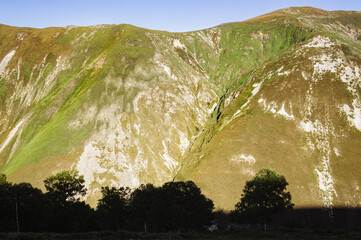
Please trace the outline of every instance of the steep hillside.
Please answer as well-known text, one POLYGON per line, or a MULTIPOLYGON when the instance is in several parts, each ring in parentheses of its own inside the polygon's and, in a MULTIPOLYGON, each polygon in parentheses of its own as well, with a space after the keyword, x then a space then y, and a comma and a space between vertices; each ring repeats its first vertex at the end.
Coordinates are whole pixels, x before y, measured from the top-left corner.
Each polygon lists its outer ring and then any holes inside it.
POLYGON ((230 209, 239 198, 244 183, 261 167, 274 168, 288 179, 296 206, 359 206, 361 198, 357 192, 361 183, 357 166, 360 160, 361 126, 360 44, 361 34, 361 14, 357 12, 329 12, 312 8, 290 8, 281 10, 243 22, 226 24, 205 30, 185 33, 173 33, 149 30, 127 25, 107 25, 40 29, 18 28, 0 25, 0 169, 14 181, 29 181, 39 187, 47 176, 64 169, 75 168, 84 175, 89 192, 88 201, 93 204, 99 194, 99 187, 107 185, 135 187, 142 183, 160 184, 173 179, 194 180, 218 206, 230 209))
POLYGON ((84 174, 89 190, 96 192, 100 185, 121 184, 133 187, 143 182, 152 182, 158 184, 170 179, 178 167, 178 160, 187 147, 191 137, 205 122, 217 97, 210 87, 207 74, 191 65, 180 57, 177 51, 186 51, 185 47, 177 37, 167 33, 159 33, 126 25, 83 28, 53 29, 38 30, 3 27, 10 31, 19 33, 5 34, 8 39, 19 43, 3 51, 4 59, 1 64, 6 70, 2 72, 2 81, 4 100, 2 115, 3 122, 2 135, 3 143, 1 148, 3 171, 16 180, 28 180, 40 186, 43 178, 59 170, 74 167, 84 174), (66 49, 66 52, 56 52, 57 49, 66 49), (27 49, 29 45, 40 50, 27 49))
MULTIPOLYGON (((248 77, 246 86, 225 98, 223 111, 213 118, 193 144, 176 179, 194 179, 211 198, 220 206, 231 209, 240 197, 240 192, 247 179, 251 179, 257 170, 264 167, 275 169, 286 176, 290 184, 289 188, 298 207, 323 206, 327 207, 338 206, 360 206, 360 169, 356 166, 360 163, 361 149, 361 114, 360 35, 361 14, 348 12, 334 13, 323 12, 323 16, 306 15, 300 14, 306 9, 287 9, 275 13, 286 13, 288 25, 291 21, 314 28, 311 38, 291 47, 286 51, 264 64, 259 65, 248 77), (292 21, 295 16, 301 16, 292 21)), ((270 14, 251 21, 258 22, 274 15, 270 14)))

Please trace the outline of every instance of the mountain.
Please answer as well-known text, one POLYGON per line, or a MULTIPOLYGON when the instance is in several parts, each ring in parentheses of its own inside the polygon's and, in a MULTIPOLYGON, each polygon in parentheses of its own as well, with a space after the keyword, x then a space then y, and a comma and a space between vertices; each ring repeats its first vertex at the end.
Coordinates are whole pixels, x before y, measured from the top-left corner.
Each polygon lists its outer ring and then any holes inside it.
POLYGON ((95 26, 35 29, 0 26, 0 168, 13 182, 26 181, 42 188, 42 181, 50 175, 65 169, 75 168, 84 176, 88 190, 87 201, 93 205, 100 195, 99 188, 106 185, 135 187, 142 183, 152 183, 158 185, 170 180, 193 180, 218 207, 231 210, 239 199, 246 180, 250 180, 260 168, 272 168, 286 177, 296 207, 320 207, 349 206, 356 207, 361 205, 361 172, 359 165, 361 158, 361 13, 354 11, 327 11, 308 7, 283 9, 242 22, 225 24, 201 31, 174 33, 144 29, 129 25, 99 25, 95 26))

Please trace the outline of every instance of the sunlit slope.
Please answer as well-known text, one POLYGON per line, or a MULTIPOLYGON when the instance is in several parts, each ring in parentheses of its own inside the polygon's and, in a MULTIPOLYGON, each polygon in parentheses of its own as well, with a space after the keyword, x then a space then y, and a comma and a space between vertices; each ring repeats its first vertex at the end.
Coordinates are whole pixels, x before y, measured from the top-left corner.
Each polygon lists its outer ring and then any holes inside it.
MULTIPOLYGON (((25 29, 29 32, 13 34, 15 38, 24 35, 17 46, 10 48, 14 53, 2 74, 4 85, 14 85, 6 88, 2 114, 9 119, 4 123, 2 135, 2 171, 11 175, 14 179, 30 181, 40 185, 45 176, 65 168, 75 167, 86 177, 88 189, 92 190, 106 184, 122 184, 134 187, 143 182, 161 183, 170 179, 178 164, 178 160, 187 146, 190 138, 204 123, 213 105, 217 100, 217 96, 209 86, 207 74, 195 69, 175 53, 177 49, 186 48, 174 35, 141 29, 127 25, 101 26, 87 28, 73 28, 53 30, 51 38, 55 45, 68 50, 65 54, 54 54, 51 49, 37 58, 38 62, 32 64, 24 55, 18 54, 19 49, 26 47, 23 43, 39 30, 25 29), (28 73, 20 70, 23 62, 29 62, 28 73)), ((38 40, 40 45, 44 41, 41 35, 38 40)), ((20 29, 5 27, 14 31, 20 29)), ((32 53, 37 56, 37 50, 32 53)))
POLYGON ((262 167, 270 167, 285 175, 289 182, 296 204, 322 206, 357 204, 359 201, 354 192, 360 182, 356 166, 359 161, 360 123, 360 72, 360 14, 356 12, 331 12, 310 8, 291 8, 281 10, 240 23, 231 23, 204 30, 185 33, 173 33, 143 29, 129 25, 101 25, 97 26, 35 29, 0 26, 0 168, 14 181, 28 181, 39 187, 47 176, 64 169, 75 168, 84 175, 89 192, 88 200, 93 203, 99 195, 99 188, 106 185, 135 187, 142 183, 160 184, 173 179, 193 179, 218 206, 229 208, 238 200, 245 181, 262 167))
MULTIPOLYGON (((361 114, 360 31, 359 24, 361 19, 359 13, 350 13, 346 12, 339 15, 332 15, 330 19, 309 17, 308 26, 315 26, 312 38, 291 47, 284 53, 261 65, 251 73, 247 81, 247 86, 230 95, 220 104, 224 105, 223 110, 212 118, 204 130, 195 141, 176 179, 193 179, 199 184, 209 197, 215 200, 216 205, 231 209, 238 200, 246 180, 250 179, 261 168, 272 168, 285 175, 290 184, 289 188, 297 207, 306 207, 359 206, 361 198, 359 192, 361 183, 359 165, 361 158, 361 114)), ((302 15, 302 21, 307 17, 302 15)))

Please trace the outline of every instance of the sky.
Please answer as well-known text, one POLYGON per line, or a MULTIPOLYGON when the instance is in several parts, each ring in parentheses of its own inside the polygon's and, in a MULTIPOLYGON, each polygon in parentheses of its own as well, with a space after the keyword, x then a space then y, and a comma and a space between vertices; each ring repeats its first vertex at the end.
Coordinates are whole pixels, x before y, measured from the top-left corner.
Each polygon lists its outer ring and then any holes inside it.
POLYGON ((98 24, 120 24, 125 23, 145 28, 157 30, 164 30, 172 32, 180 32, 204 29, 228 22, 238 22, 286 7, 295 6, 310 6, 320 8, 327 10, 354 10, 361 11, 361 0, 245 0, 139 0, 0 0, 0 23, 13 26, 42 28, 47 27, 75 25, 78 26, 86 26, 98 24))

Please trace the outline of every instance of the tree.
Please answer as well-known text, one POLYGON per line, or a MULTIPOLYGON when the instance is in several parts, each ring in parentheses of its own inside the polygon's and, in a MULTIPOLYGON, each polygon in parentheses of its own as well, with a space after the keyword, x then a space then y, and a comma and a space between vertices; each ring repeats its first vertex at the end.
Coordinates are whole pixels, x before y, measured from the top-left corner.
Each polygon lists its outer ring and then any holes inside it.
POLYGON ((261 169, 251 181, 247 181, 241 199, 235 206, 235 212, 239 214, 244 221, 250 222, 263 223, 266 231, 266 224, 270 222, 275 214, 293 208, 294 204, 291 203, 291 193, 286 191, 286 187, 288 184, 284 176, 279 174, 275 171, 270 169, 261 169))
POLYGON ((81 197, 86 195, 86 189, 84 185, 84 177, 78 175, 78 171, 74 170, 69 171, 63 171, 49 177, 44 181, 45 187, 48 192, 46 194, 46 203, 44 207, 44 215, 47 231, 56 232, 79 232, 88 231, 92 223, 93 210, 85 202, 81 201, 81 197))
POLYGON ((10 232, 31 231, 35 232, 37 231, 41 231, 42 214, 41 214, 44 203, 43 195, 40 189, 35 188, 29 183, 22 183, 14 184, 7 182, 6 175, 0 173, 0 232, 10 232))
POLYGON ((12 195, 14 197, 14 201, 12 201, 16 216, 17 229, 18 231, 27 232, 33 231, 34 232, 41 231, 42 225, 43 220, 42 209, 44 205, 44 196, 41 190, 33 187, 30 183, 22 182, 23 183, 14 184, 11 189, 12 195))
POLYGON ((211 224, 212 216, 212 211, 214 206, 212 201, 204 196, 194 182, 190 181, 185 182, 168 182, 159 187, 154 187, 152 184, 142 185, 131 194, 130 203, 132 223, 135 228, 134 230, 140 230, 156 232, 160 232, 175 231, 202 230, 207 226, 211 224))
POLYGON ((80 198, 86 194, 86 189, 84 185, 84 177, 78 175, 78 170, 71 170, 69 171, 64 171, 60 172, 55 175, 49 177, 44 181, 45 187, 51 199, 56 202, 61 204, 65 204, 67 202, 76 202, 80 200, 80 198))
POLYGON ((14 232, 17 230, 16 227, 15 212, 14 197, 12 193, 12 184, 8 182, 7 183, 6 175, 2 173, 0 173, 0 232, 8 232, 12 231, 14 232))
POLYGON ((143 230, 146 232, 150 230, 152 231, 155 230, 156 226, 154 226, 154 220, 156 217, 156 207, 159 197, 158 199, 159 188, 154 186, 151 184, 147 184, 145 185, 143 184, 140 186, 131 193, 130 200, 130 213, 131 229, 139 231, 139 230, 143 230))
POLYGON ((161 189, 161 198, 163 202, 163 219, 166 219, 166 230, 180 231, 197 230, 201 230, 210 225, 212 218, 212 211, 214 207, 213 201, 205 197, 195 183, 191 181, 183 182, 169 182, 164 184, 161 189))
POLYGON ((101 187, 102 198, 98 200, 97 213, 99 220, 101 220, 99 223, 102 229, 113 230, 119 230, 124 228, 125 222, 128 214, 129 196, 130 198, 131 189, 127 187, 128 188, 120 187, 122 188, 108 187, 101 187))

